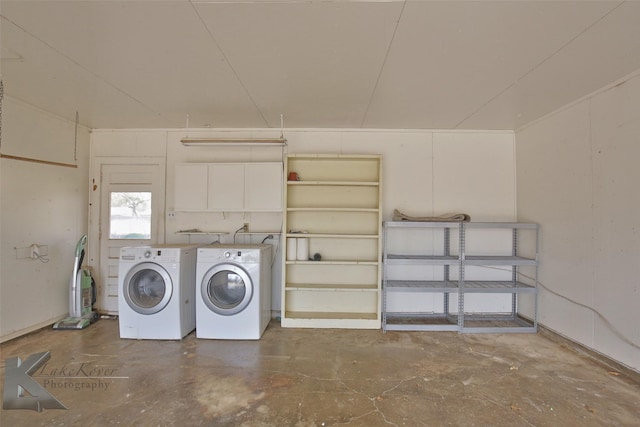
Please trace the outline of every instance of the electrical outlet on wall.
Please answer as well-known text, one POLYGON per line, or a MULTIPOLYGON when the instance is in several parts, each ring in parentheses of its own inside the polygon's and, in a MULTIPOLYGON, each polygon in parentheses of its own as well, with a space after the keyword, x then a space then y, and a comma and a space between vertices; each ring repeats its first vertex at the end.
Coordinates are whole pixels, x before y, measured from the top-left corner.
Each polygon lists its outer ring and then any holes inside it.
POLYGON ((176 218, 176 212, 174 211, 168 211, 167 214, 167 219, 170 220, 175 220, 176 218))
POLYGON ((244 223, 243 226, 243 230, 244 232, 248 232, 249 230, 249 223, 244 223))

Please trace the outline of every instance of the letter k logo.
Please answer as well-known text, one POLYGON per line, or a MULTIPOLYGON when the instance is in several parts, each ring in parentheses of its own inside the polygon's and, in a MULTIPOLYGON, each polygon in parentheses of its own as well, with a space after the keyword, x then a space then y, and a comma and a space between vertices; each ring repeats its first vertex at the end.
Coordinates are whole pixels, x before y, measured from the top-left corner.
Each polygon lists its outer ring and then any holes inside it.
POLYGON ((55 398, 37 382, 30 375, 50 359, 50 351, 30 355, 23 364, 18 357, 11 358, 6 360, 5 369, 5 377, 3 397, 3 409, 29 409, 41 412, 45 409, 67 409, 64 405, 55 398), (25 395, 26 390, 29 395, 25 395))

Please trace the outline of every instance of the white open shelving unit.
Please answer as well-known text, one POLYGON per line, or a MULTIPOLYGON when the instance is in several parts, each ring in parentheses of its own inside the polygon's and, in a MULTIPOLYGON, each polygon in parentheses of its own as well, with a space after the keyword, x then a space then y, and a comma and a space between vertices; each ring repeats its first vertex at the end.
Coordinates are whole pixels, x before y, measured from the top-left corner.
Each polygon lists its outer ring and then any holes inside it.
POLYGON ((346 155, 294 154, 286 157, 285 178, 294 171, 300 180, 286 180, 284 193, 285 205, 284 223, 286 232, 283 253, 287 254, 287 240, 301 238, 308 239, 309 255, 295 258, 284 256, 283 263, 282 326, 287 327, 379 329, 381 325, 381 155, 346 155), (317 253, 321 259, 312 260, 317 253))

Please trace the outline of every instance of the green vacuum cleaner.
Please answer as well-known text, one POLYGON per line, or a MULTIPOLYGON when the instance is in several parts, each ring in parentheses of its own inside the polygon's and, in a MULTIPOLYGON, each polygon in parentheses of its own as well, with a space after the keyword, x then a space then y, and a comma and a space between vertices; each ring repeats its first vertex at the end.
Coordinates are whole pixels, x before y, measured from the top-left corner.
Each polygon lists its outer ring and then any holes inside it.
POLYGON ((69 293, 69 317, 57 322, 53 325, 53 329, 60 330, 73 330, 84 329, 96 321, 99 317, 97 312, 93 310, 93 306, 96 300, 96 285, 89 268, 82 265, 85 253, 84 247, 87 241, 87 235, 83 235, 76 246, 74 263, 69 293))

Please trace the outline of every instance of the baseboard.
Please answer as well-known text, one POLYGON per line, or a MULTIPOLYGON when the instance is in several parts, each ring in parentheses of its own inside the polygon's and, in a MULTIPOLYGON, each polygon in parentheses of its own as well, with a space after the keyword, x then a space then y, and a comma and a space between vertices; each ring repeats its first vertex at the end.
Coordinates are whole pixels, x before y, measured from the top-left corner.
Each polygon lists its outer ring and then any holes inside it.
POLYGON ((634 382, 640 384, 640 372, 601 353, 569 338, 549 328, 538 323, 538 333, 544 336, 550 340, 592 360, 605 367, 610 371, 619 374, 628 378, 634 382))
POLYGON ((25 335, 30 333, 35 332, 45 327, 50 326, 59 321, 67 317, 68 314, 57 317, 35 324, 23 329, 12 332, 6 335, 0 336, 0 344, 5 342, 25 335))

